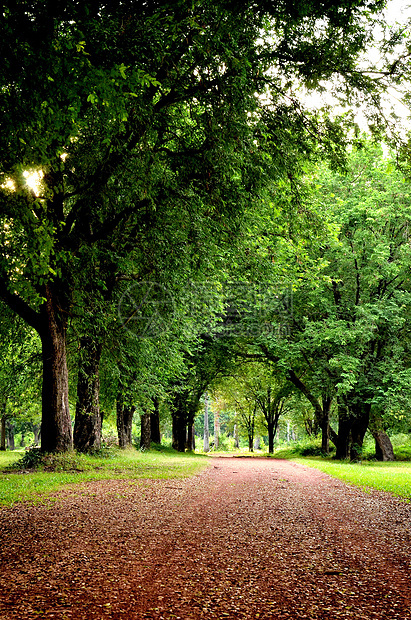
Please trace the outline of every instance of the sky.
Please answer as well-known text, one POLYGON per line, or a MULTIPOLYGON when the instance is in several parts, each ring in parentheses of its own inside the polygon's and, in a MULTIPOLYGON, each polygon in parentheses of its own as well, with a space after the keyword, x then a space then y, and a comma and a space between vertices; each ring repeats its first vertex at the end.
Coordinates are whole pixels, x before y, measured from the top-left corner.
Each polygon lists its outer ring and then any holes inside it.
MULTIPOLYGON (((411 20, 411 0, 388 0, 386 8, 384 11, 387 26, 394 25, 395 23, 406 24, 407 20, 411 20)), ((397 115, 400 119, 405 131, 410 127, 410 122, 411 111, 400 102, 401 93, 391 88, 389 88, 385 97, 385 104, 387 111, 392 107, 397 115)), ((328 91, 323 94, 313 93, 303 98, 308 107, 317 108, 325 104, 334 105, 337 113, 345 111, 331 95, 328 91)), ((379 53, 376 47, 370 51, 361 63, 364 68, 369 65, 378 62, 379 53)), ((355 110, 355 119, 358 124, 363 130, 367 130, 367 123, 363 111, 361 109, 355 110)))
POLYGON ((410 2, 402 0, 390 0, 387 4, 386 13, 388 21, 398 21, 402 22, 406 20, 410 16, 411 12, 410 6, 410 2))

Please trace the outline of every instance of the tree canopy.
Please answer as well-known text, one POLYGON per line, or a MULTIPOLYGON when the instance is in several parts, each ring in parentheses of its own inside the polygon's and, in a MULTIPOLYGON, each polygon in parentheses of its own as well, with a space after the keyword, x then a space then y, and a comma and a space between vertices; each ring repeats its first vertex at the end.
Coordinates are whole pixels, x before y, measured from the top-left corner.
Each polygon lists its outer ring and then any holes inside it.
MULTIPOLYGON (((337 118, 328 110, 308 111, 298 89, 323 89, 326 82, 351 102, 365 98, 378 110, 382 84, 361 67, 358 60, 371 43, 382 1, 355 0, 344 2, 247 2, 178 0, 171 2, 38 2, 4 3, 1 15, 2 39, 0 149, 0 298, 41 337, 43 362, 42 450, 63 451, 72 448, 72 428, 68 395, 70 370, 77 368, 76 437, 77 448, 98 447, 102 421, 98 402, 101 364, 119 378, 117 395, 149 394, 149 382, 165 394, 193 371, 192 361, 202 349, 206 337, 219 338, 216 321, 224 332, 231 303, 222 288, 232 281, 248 282, 256 274, 265 280, 264 288, 286 287, 310 262, 326 281, 322 266, 330 262, 328 247, 314 257, 307 241, 316 222, 325 227, 345 226, 308 205, 319 200, 305 183, 309 164, 326 158, 334 169, 345 164, 347 142, 358 139, 349 130, 349 117, 337 118), (151 341, 138 347, 130 336, 130 326, 159 320, 171 351, 172 369, 158 372, 162 355, 146 359, 143 350, 156 350, 152 332, 143 334, 151 341), (203 318, 188 310, 191 283, 211 282, 217 291, 203 318)), ((396 319, 392 292, 402 276, 386 266, 374 289, 386 282, 384 309, 387 321, 396 319)), ((325 371, 346 377, 347 352, 344 358, 328 358, 325 371)), ((363 266, 366 279, 393 240, 383 240, 373 254, 374 262, 363 266)), ((362 318, 369 325, 382 320, 365 303, 362 318)), ((337 269, 330 292, 344 298, 337 269)), ((366 253, 371 233, 363 230, 358 252, 366 253)), ((333 245, 334 258, 344 270, 345 254, 333 245)), ((393 351, 399 342, 387 337, 383 349, 393 351)), ((344 211, 348 218, 352 203, 344 197, 344 211)), ((377 296, 361 282, 361 293, 377 296)), ((397 67, 386 72, 397 80, 397 67)), ((346 235, 354 234, 350 219, 346 235)), ((270 302, 278 307, 278 294, 270 302)))

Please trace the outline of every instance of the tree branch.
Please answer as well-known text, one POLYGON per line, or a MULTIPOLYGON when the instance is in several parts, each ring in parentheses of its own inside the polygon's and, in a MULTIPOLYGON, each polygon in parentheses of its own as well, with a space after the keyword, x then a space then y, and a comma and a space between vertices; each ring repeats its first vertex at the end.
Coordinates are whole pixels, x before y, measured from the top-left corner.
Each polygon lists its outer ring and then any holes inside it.
POLYGON ((40 333, 41 325, 40 314, 31 308, 20 296, 15 293, 11 293, 8 288, 6 279, 0 276, 0 297, 6 304, 10 308, 39 333, 40 333))

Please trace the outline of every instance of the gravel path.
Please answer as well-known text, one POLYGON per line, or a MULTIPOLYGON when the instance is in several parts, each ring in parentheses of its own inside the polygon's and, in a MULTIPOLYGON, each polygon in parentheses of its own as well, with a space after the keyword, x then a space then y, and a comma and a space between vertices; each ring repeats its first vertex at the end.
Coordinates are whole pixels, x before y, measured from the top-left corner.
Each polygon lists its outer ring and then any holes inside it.
POLYGON ((0 620, 51 618, 58 620, 161 619, 300 619, 411 620, 411 582, 410 567, 411 505, 380 492, 365 493, 319 472, 290 462, 255 458, 213 458, 210 467, 194 478, 168 481, 104 481, 85 484, 59 494, 43 508, 22 505, 0 510, 1 560, 0 587, 0 620))

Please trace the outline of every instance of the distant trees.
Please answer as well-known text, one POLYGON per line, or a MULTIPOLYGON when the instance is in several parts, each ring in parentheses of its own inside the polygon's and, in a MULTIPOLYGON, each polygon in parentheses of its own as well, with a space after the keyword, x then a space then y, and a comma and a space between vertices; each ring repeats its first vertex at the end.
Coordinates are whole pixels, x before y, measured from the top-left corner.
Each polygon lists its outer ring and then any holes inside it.
POLYGON ((34 332, 28 328, 20 318, 12 313, 7 307, 1 304, 0 319, 0 417, 1 431, 0 450, 6 449, 7 437, 14 444, 14 432, 18 426, 20 431, 31 430, 33 422, 37 422, 40 410, 40 358, 40 343, 34 332))

